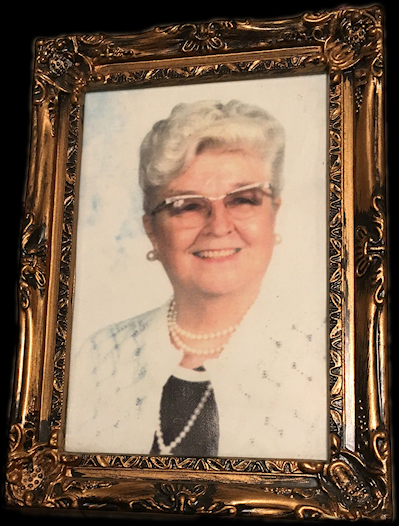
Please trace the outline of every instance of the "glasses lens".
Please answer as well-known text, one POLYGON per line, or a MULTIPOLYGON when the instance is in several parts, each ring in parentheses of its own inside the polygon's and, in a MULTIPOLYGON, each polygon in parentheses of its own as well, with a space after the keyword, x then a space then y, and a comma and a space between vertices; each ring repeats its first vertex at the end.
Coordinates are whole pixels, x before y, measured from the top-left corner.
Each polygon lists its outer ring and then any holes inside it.
POLYGON ((183 227, 193 227, 202 225, 209 214, 210 210, 210 203, 206 198, 200 197, 183 197, 174 201, 168 205, 168 211, 170 216, 176 218, 183 227))
POLYGON ((240 218, 253 217, 258 211, 260 206, 262 205, 265 194, 260 188, 250 188, 252 189, 240 190, 231 193, 226 196, 224 201, 226 207, 233 217, 240 218))
POLYGON ((267 191, 263 190, 264 185, 260 184, 236 190, 226 195, 225 197, 209 198, 197 195, 193 196, 187 195, 168 198, 157 206, 152 213, 155 214, 159 212, 164 211, 168 216, 176 221, 176 226, 187 228, 202 226, 212 214, 212 205, 211 201, 218 201, 223 199, 224 205, 232 217, 239 219, 249 218, 255 216, 262 206, 264 197, 272 195, 270 187, 267 191))

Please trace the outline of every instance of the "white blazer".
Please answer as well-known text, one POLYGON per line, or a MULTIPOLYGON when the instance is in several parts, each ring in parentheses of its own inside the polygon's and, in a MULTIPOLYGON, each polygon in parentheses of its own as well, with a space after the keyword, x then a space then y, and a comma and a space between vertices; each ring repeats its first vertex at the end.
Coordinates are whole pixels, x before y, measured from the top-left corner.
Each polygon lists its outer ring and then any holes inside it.
MULTIPOLYGON (((305 334, 290 322, 277 338, 272 319, 255 303, 233 335, 218 359, 210 359, 204 362, 213 386, 219 417, 220 438, 218 456, 246 458, 327 459, 328 443, 328 411, 326 349, 315 347, 310 334, 305 334)), ((100 330, 88 339, 81 349, 71 354, 70 379, 67 394, 67 411, 65 447, 67 452, 122 454, 149 454, 156 429, 163 386, 179 365, 182 355, 170 342, 167 325, 167 305, 100 330)))

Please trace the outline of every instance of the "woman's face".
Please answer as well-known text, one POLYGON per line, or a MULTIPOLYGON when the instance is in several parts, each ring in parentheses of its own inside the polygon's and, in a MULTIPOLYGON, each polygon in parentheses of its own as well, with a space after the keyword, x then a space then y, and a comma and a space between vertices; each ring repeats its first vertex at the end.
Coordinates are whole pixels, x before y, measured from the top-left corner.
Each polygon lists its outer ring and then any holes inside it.
MULTIPOLYGON (((257 291, 270 261, 275 241, 274 228, 279 201, 265 195, 260 206, 255 207, 253 217, 237 219, 233 217, 222 199, 212 201, 212 211, 202 224, 194 227, 182 228, 178 218, 171 216, 166 209, 152 216, 148 215, 144 216, 144 224, 146 231, 171 282, 176 294, 201 294, 217 296, 239 292, 257 291)), ((170 183, 159 198, 159 202, 170 196, 194 194, 210 197, 222 196, 242 186, 269 181, 271 177, 260 158, 243 151, 228 151, 208 150, 195 157, 187 169, 170 183)))

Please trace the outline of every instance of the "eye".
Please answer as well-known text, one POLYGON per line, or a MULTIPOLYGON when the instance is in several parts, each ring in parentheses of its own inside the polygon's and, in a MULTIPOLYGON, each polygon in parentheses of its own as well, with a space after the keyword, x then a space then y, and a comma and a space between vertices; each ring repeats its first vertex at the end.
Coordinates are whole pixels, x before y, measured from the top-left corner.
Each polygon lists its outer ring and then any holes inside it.
POLYGON ((238 195, 240 196, 235 196, 230 200, 230 204, 235 205, 246 205, 244 204, 254 205, 256 204, 254 199, 246 197, 247 196, 242 196, 238 195))
POLYGON ((229 206, 238 207, 247 205, 248 206, 259 206, 262 204, 262 200, 263 194, 257 189, 253 189, 240 192, 235 192, 231 194, 227 197, 226 204, 229 206))
POLYGON ((207 208, 206 207, 202 200, 194 198, 181 198, 171 203, 170 210, 171 215, 183 215, 192 212, 196 212, 200 213, 207 208))

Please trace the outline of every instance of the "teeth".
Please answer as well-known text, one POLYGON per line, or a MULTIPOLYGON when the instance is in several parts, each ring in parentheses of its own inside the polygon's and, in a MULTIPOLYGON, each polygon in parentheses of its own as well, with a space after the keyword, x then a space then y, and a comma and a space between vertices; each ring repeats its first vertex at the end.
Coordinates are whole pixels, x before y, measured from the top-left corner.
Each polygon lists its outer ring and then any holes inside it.
POLYGON ((196 252, 195 255, 202 258, 219 258, 226 257, 232 255, 240 250, 241 249, 225 249, 221 250, 207 250, 196 252))

